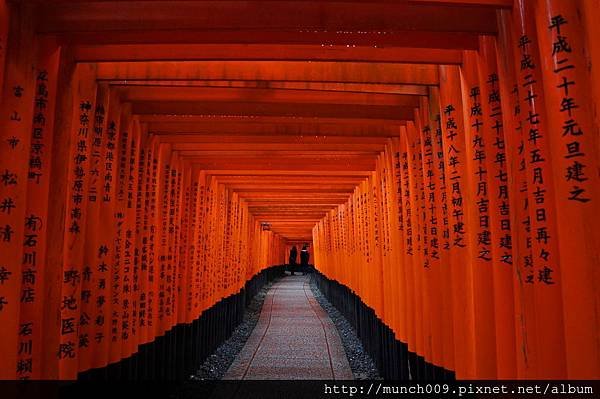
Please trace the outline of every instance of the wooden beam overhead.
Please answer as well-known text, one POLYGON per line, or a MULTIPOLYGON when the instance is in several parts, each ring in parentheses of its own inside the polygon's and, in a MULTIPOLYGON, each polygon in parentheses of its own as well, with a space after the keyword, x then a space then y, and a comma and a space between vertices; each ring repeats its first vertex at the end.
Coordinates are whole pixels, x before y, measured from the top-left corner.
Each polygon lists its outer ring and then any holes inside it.
POLYGON ((320 160, 316 157, 314 160, 300 159, 293 157, 271 157, 267 158, 247 157, 240 157, 233 159, 216 159, 210 160, 194 158, 189 159, 195 167, 205 170, 217 170, 246 169, 255 171, 260 170, 272 172, 276 170, 284 170, 293 171, 301 174, 308 171, 318 172, 327 171, 353 171, 353 172, 374 170, 375 166, 375 159, 347 156, 334 160, 320 160))
MULTIPOLYGON (((254 207, 256 207, 277 206, 277 204, 273 204, 272 202, 262 202, 246 200, 246 202, 249 206, 254 207)), ((338 206, 340 204, 336 202, 329 202, 317 201, 310 204, 308 204, 308 206, 312 206, 321 205, 326 206, 330 209, 338 206)), ((292 204, 293 205, 299 206, 305 204, 305 202, 300 203, 292 204)))
POLYGON ((244 169, 207 169, 202 170, 209 176, 232 176, 247 175, 256 176, 256 178, 260 178, 265 175, 270 175, 277 174, 283 176, 358 176, 367 177, 371 175, 372 171, 352 170, 343 169, 335 170, 323 170, 319 171, 311 170, 300 170, 276 168, 270 170, 246 168, 244 169))
POLYGON ((236 190, 237 193, 254 193, 258 192, 260 193, 264 192, 273 193, 289 192, 298 193, 304 193, 316 195, 319 193, 350 193, 354 192, 355 186, 340 187, 332 185, 328 186, 320 186, 316 185, 312 186, 302 185, 296 186, 288 186, 270 187, 267 191, 262 187, 241 187, 236 190))
POLYGON ((281 203, 288 203, 292 204, 297 203, 318 203, 327 204, 334 203, 339 204, 341 199, 349 198, 346 193, 338 193, 337 196, 328 195, 337 193, 333 193, 315 192, 312 196, 304 195, 300 192, 296 193, 297 196, 292 195, 286 196, 279 196, 275 195, 269 196, 269 192, 264 191, 262 192, 239 192, 237 193, 240 197, 247 201, 248 204, 255 203, 257 204, 262 203, 276 204, 281 203))
POLYGON ((318 204, 313 205, 307 204, 307 207, 299 206, 288 206, 284 205, 278 206, 263 206, 265 207, 257 206, 252 206, 247 208, 254 214, 266 213, 273 212, 278 214, 284 212, 296 213, 299 215, 303 212, 309 212, 307 213, 318 212, 326 212, 334 208, 335 206, 322 205, 318 204))
POLYGON ((164 61, 156 62, 115 62, 97 63, 97 79, 102 80, 211 80, 253 80, 312 82, 369 83, 437 85, 439 83, 437 65, 396 64, 389 63, 325 62, 273 61, 190 61, 186 62, 164 61))
POLYGON ((354 192, 355 185, 351 183, 349 184, 308 184, 302 183, 300 184, 291 182, 288 184, 283 184, 275 185, 275 184, 267 186, 259 184, 227 184, 226 186, 238 193, 249 192, 274 192, 291 191, 295 193, 310 192, 317 193, 321 192, 340 193, 350 193, 354 192))
POLYGON ((187 101, 221 103, 234 102, 254 102, 264 104, 277 103, 314 104, 339 104, 418 107, 420 97, 411 95, 333 91, 324 91, 293 89, 251 88, 218 88, 186 86, 140 86, 126 85, 119 91, 123 102, 142 102, 151 101, 180 102, 187 101))
POLYGON ((365 148, 361 146, 354 146, 354 148, 347 148, 353 145, 348 145, 340 148, 333 148, 332 146, 314 145, 307 145, 297 144, 293 148, 283 145, 268 146, 268 148, 258 148, 261 146, 253 146, 253 148, 243 148, 250 145, 236 145, 234 149, 228 148, 224 145, 216 145, 213 147, 221 147, 212 149, 202 148, 195 144, 182 143, 184 144, 174 144, 174 151, 180 151, 181 155, 188 157, 222 157, 253 156, 257 157, 274 156, 293 156, 307 158, 312 158, 319 157, 323 159, 340 156, 367 156, 379 154, 384 146, 374 146, 369 148, 365 148))
MULTIPOLYGON (((168 45, 207 45, 211 44, 230 45, 253 45, 260 44, 282 46, 317 46, 320 50, 342 48, 360 50, 341 57, 341 61, 368 61, 362 57, 374 53, 360 48, 380 49, 411 48, 429 50, 477 50, 479 45, 478 38, 480 34, 473 32, 437 32, 404 30, 389 32, 348 32, 342 35, 338 32, 259 30, 234 31, 228 30, 174 30, 142 31, 58 32, 44 33, 62 45, 73 47, 92 45, 135 45, 153 43, 168 45)), ((402 56, 392 51, 386 51, 373 56, 372 61, 381 62, 392 62, 395 58, 398 62, 421 63, 439 63, 435 56, 430 57, 413 55, 402 56)), ((123 61, 128 60, 98 57, 91 56, 89 61, 123 61)), ((321 57, 312 58, 318 60, 337 60, 337 57, 327 57, 325 52, 320 51, 321 57)), ((276 60, 284 58, 282 52, 280 57, 253 57, 249 59, 276 60)), ((248 59, 242 56, 235 57, 229 56, 221 59, 235 60, 248 59)), ((304 60, 303 56, 290 57, 296 60, 304 60)), ((183 62, 183 57, 169 59, 183 62)), ((193 59, 205 60, 205 57, 189 57, 193 59)), ((156 57, 151 60, 160 60, 164 57, 156 57)), ((493 36, 495 32, 485 33, 493 36)))
POLYGON ((427 2, 352 2, 330 1, 279 1, 117 1, 52 3, 46 2, 37 5, 37 29, 42 33, 124 32, 131 31, 145 32, 147 40, 155 41, 160 38, 159 32, 174 30, 236 31, 273 30, 305 33, 334 32, 341 37, 354 33, 369 33, 383 36, 387 33, 401 31, 496 33, 495 7, 483 7, 467 2, 456 3, 449 1, 427 2))
POLYGON ((335 201, 344 200, 350 197, 345 193, 318 193, 318 195, 314 193, 305 193, 299 192, 293 193, 259 192, 240 192, 238 194, 240 198, 259 201, 266 200, 270 200, 274 202, 280 201, 297 200, 308 200, 319 197, 318 199, 335 201))
MULTIPOLYGON (((298 176, 292 179, 290 179, 284 176, 261 176, 260 183, 265 185, 274 184, 285 184, 291 182, 314 183, 336 183, 340 182, 347 183, 349 182, 357 184, 363 181, 365 178, 357 177, 327 177, 305 176, 298 176)), ((257 182, 254 176, 220 176, 216 179, 221 183, 238 183, 257 182)))
POLYGON ((244 146, 238 148, 248 148, 247 145, 255 145, 261 148, 267 149, 272 145, 287 145, 288 150, 293 145, 339 146, 344 145, 352 146, 356 145, 375 146, 371 148, 379 148, 379 146, 389 140, 385 137, 355 136, 337 136, 310 134, 305 135, 301 134, 297 135, 288 134, 258 135, 241 134, 237 135, 223 134, 170 134, 166 133, 156 135, 161 142, 170 143, 174 145, 189 146, 187 149, 197 146, 197 148, 216 149, 218 145, 224 144, 229 145, 231 149, 236 150, 237 145, 244 146))
MULTIPOLYGON (((513 4, 513 0, 404 0, 408 3, 411 3, 416 5, 421 4, 440 4, 460 6, 464 5, 488 7, 503 8, 511 8, 513 4)), ((108 0, 25 0, 26 2, 35 3, 48 3, 52 4, 67 3, 71 4, 79 2, 84 3, 103 2, 108 0)), ((378 3, 387 3, 396 1, 398 0, 377 0, 378 3)), ((363 0, 346 0, 347 3, 358 2, 365 1, 363 0)), ((119 0, 123 2, 131 1, 129 2, 141 1, 139 0, 119 0)), ((165 1, 163 0, 145 0, 148 1, 165 1)), ((262 0, 265 1, 280 1, 278 0, 262 0)), ((337 1, 335 0, 323 0, 326 1, 337 1)))
POLYGON ((340 157, 353 156, 373 157, 380 153, 373 151, 338 151, 334 153, 330 151, 311 151, 298 149, 300 150, 282 150, 260 151, 246 151, 248 150, 232 151, 223 150, 217 151, 182 151, 178 154, 186 158, 195 158, 209 160, 242 157, 255 157, 259 158, 278 157, 294 157, 303 160, 312 161, 317 158, 320 160, 338 160, 340 157))
POLYGON ((409 84, 399 84, 355 83, 342 82, 284 81, 256 80, 193 80, 189 81, 183 80, 138 80, 134 79, 122 80, 117 79, 108 81, 110 85, 118 87, 121 86, 153 86, 196 87, 233 88, 287 89, 294 90, 321 91, 335 91, 363 93, 397 94, 427 96, 429 92, 428 86, 409 84))
POLYGON ((154 101, 145 101, 132 103, 132 113, 142 115, 189 115, 218 116, 281 117, 322 118, 355 119, 395 120, 408 120, 413 118, 415 107, 411 106, 389 106, 342 104, 306 104, 284 103, 234 102, 226 102, 172 101, 168 102, 154 101))
POLYGON ((372 45, 327 44, 288 44, 284 46, 277 44, 232 44, 228 43, 186 44, 136 44, 72 45, 73 58, 79 62, 154 61, 250 60, 275 61, 317 61, 364 62, 435 64, 460 64, 462 60, 462 49, 477 49, 478 42, 472 39, 472 34, 451 35, 439 33, 421 36, 421 47, 416 47, 420 43, 408 42, 415 33, 401 36, 411 47, 399 46, 400 40, 396 39, 396 45, 392 46, 388 43, 384 47, 372 45), (434 40, 433 36, 441 36, 434 40), (461 40, 450 41, 454 38, 461 40))
MULTIPOLYGON (((219 124, 223 122, 232 122, 264 124, 287 125, 294 123, 298 124, 308 124, 313 126, 330 125, 345 126, 343 125, 357 126, 372 126, 376 128, 384 126, 397 129, 406 124, 406 120, 397 120, 366 118, 358 118, 320 117, 282 116, 263 116, 241 115, 206 115, 172 114, 143 114, 138 116, 140 121, 150 123, 156 122, 177 123, 181 122, 190 123, 211 123, 219 124)), ((413 120, 414 116, 412 114, 409 120, 413 120)))
POLYGON ((317 122, 310 120, 303 122, 297 119, 281 120, 277 123, 261 118, 262 122, 251 119, 243 122, 224 118, 197 118, 193 121, 184 121, 184 118, 174 119, 161 118, 156 116, 143 116, 139 118, 147 124, 147 130, 153 134, 160 135, 163 141, 172 140, 178 142, 183 139, 178 137, 182 135, 191 142, 205 142, 203 137, 223 137, 223 140, 244 140, 244 136, 251 137, 254 142, 275 142, 304 141, 313 138, 320 140, 319 142, 327 143, 334 139, 352 141, 360 139, 380 140, 387 137, 397 137, 402 122, 382 124, 366 123, 333 123, 326 121, 317 122))

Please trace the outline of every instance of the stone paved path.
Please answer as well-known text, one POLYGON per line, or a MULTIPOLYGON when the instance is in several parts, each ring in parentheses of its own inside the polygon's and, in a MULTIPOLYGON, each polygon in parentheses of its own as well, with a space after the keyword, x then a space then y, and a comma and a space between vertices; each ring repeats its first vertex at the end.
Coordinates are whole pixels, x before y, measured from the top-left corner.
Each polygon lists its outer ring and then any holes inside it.
POLYGON ((275 284, 268 293, 263 306, 259 321, 244 347, 225 375, 223 379, 236 380, 245 379, 254 380, 273 379, 320 379, 351 380, 353 376, 339 335, 333 323, 314 297, 309 286, 309 276, 287 276, 275 284))

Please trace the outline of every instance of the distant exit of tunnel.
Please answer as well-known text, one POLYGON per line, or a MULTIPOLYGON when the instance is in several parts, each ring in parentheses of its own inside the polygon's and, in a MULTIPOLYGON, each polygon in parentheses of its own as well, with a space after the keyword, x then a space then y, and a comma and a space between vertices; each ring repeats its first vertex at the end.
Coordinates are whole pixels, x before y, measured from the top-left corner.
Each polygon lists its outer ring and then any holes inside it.
POLYGON ((264 284, 281 274, 292 247, 308 249, 316 284, 356 329, 385 377, 481 379, 596 379, 600 377, 599 310, 600 116, 599 0, 213 1, 0 0, 0 379, 71 379, 83 378, 176 379, 193 372, 242 320, 245 306, 264 284))

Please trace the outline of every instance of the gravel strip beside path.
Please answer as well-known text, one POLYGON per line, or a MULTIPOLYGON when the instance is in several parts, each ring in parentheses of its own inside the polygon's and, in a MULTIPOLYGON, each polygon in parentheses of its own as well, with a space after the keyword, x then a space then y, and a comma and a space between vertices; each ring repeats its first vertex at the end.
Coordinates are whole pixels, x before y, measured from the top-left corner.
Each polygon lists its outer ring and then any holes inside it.
POLYGON ((228 369, 238 354, 242 349, 257 324, 266 295, 273 284, 276 280, 264 285, 248 306, 245 311, 242 323, 235 329, 231 337, 220 346, 218 347, 216 351, 205 360, 196 374, 190 378, 193 380, 220 380, 228 369))
POLYGON ((336 327, 341 338, 354 378, 358 380, 369 380, 382 379, 373 361, 365 351, 353 327, 347 320, 326 298, 317 287, 311 275, 311 282, 310 286, 314 296, 321 306, 327 313, 336 327))
MULTIPOLYGON (((246 309, 243 321, 234 331, 232 337, 224 343, 211 355, 205 361, 191 380, 220 380, 224 375, 249 338, 258 321, 266 294, 274 283, 272 282, 263 287, 253 299, 246 309)), ((372 380, 381 378, 370 356, 366 353, 352 326, 346 319, 321 293, 311 279, 310 287, 316 300, 327 313, 332 320, 338 331, 354 377, 358 380, 372 380)))

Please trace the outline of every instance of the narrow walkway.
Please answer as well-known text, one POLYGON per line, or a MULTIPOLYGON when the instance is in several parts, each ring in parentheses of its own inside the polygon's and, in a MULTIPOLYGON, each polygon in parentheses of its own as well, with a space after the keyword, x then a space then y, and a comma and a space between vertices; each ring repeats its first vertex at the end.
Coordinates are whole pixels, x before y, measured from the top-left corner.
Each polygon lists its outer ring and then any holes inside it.
POLYGON ((272 286, 265 300, 259 321, 244 347, 225 375, 224 379, 235 380, 246 379, 253 380, 272 379, 321 379, 350 380, 353 376, 340 337, 334 325, 326 313, 315 299, 309 287, 309 276, 287 276, 272 286))

